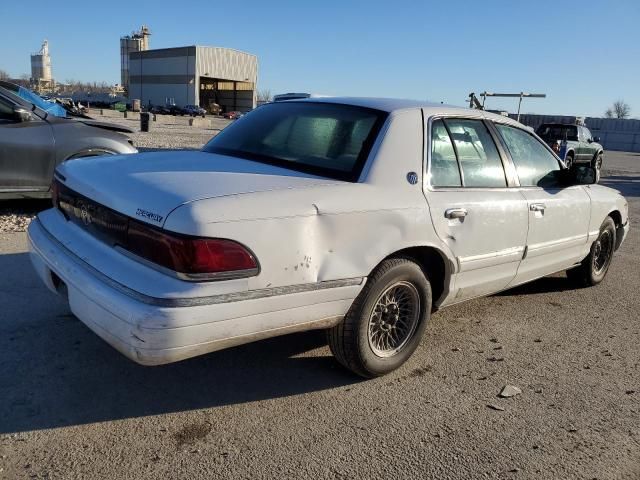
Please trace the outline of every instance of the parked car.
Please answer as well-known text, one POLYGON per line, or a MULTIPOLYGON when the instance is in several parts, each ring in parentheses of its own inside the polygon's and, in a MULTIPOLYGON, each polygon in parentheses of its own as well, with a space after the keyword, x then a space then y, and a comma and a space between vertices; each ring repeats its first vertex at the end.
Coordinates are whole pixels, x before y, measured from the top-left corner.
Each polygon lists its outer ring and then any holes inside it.
POLYGON ((31 104, 36 106, 43 111, 50 115, 61 117, 65 117, 69 116, 68 113, 63 106, 49 99, 45 99, 41 97, 34 92, 22 86, 9 82, 0 80, 0 88, 14 95, 31 104))
POLYGON ((72 311, 100 336, 133 361, 146 365, 164 364, 251 341, 300 330, 327 329, 330 348, 340 363, 363 377, 381 376, 403 364, 417 347, 433 310, 515 286, 561 270, 585 285, 595 285, 604 279, 614 253, 629 230, 627 201, 616 191, 594 184, 595 172, 588 164, 568 168, 538 136, 513 120, 490 113, 421 102, 379 99, 330 99, 267 103, 219 133, 201 151, 142 153, 132 161, 122 156, 62 164, 56 171, 54 208, 39 214, 28 232, 34 267, 48 288, 67 296, 72 311))
POLYGON ((171 114, 171 110, 168 107, 164 106, 157 106, 155 105, 151 107, 150 106, 149 111, 150 113, 155 114, 167 115, 171 114))
POLYGON ((208 113, 214 115, 220 115, 222 111, 222 109, 220 105, 212 101, 210 101, 208 105, 208 113))
POLYGON ((599 137, 594 137, 588 128, 582 125, 578 125, 555 123, 545 123, 536 128, 536 132, 557 154, 561 154, 568 168, 574 163, 585 163, 589 164, 596 170, 597 176, 599 182, 603 158, 603 147, 598 142, 600 141, 599 137), (563 142, 566 142, 566 148, 564 152, 561 151, 563 142))
POLYGON ((195 105, 187 105, 182 108, 184 115, 196 116, 200 116, 205 117, 206 113, 207 113, 205 109, 199 106, 195 105))
POLYGON ((228 111, 230 112, 226 112, 223 114, 223 118, 230 119, 235 119, 239 118, 243 115, 242 112, 238 111, 228 111))
POLYGON ((13 91, 0 86, 0 198, 46 197, 50 195, 50 187, 55 167, 66 161, 83 157, 111 154, 128 154, 137 152, 129 138, 122 134, 131 130, 110 124, 106 124, 86 119, 66 118, 57 111, 44 111, 39 105, 16 95, 13 91))

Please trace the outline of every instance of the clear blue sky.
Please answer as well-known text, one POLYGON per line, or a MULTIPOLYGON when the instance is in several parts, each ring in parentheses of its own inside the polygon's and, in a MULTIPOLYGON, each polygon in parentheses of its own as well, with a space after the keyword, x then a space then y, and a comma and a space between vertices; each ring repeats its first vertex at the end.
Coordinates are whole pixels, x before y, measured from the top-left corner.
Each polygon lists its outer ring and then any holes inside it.
MULTIPOLYGON (((631 105, 633 117, 640 117, 640 0, 476 1, 332 0, 314 1, 197 1, 79 0, 19 2, 0 0, 0 67, 14 77, 30 71, 29 54, 38 50, 44 37, 49 40, 54 76, 58 81, 76 80, 119 82, 119 37, 145 24, 152 28, 151 49, 195 44, 229 47, 256 54, 259 59, 259 88, 275 92, 304 91, 334 95, 383 96, 434 100, 461 106, 470 91, 547 92, 548 99, 524 101, 523 112, 589 115, 601 115, 614 100, 621 98, 631 105)), ((490 99, 488 107, 515 110, 517 100, 490 99)))

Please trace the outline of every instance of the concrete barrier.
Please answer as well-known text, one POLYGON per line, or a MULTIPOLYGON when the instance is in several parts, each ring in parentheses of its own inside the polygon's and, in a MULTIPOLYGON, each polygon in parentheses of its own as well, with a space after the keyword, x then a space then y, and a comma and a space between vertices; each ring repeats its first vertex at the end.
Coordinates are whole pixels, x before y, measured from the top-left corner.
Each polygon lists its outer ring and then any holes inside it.
POLYGON ((124 118, 124 116, 123 112, 120 112, 116 110, 106 109, 102 109, 99 111, 101 116, 111 117, 118 118, 124 118))
POLYGON ((208 119, 200 117, 194 117, 189 119, 189 126, 197 127, 202 128, 210 128, 211 126, 211 121, 208 119))
POLYGON ((140 116, 139 112, 124 111, 124 118, 130 119, 139 120, 140 116))

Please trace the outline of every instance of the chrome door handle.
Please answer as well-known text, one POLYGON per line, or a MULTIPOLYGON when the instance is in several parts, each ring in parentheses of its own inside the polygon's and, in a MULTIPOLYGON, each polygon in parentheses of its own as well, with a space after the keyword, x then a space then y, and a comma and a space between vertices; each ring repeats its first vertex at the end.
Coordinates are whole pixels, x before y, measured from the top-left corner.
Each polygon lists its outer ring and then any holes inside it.
POLYGON ((545 204, 541 203, 533 203, 531 204, 530 205, 530 210, 536 212, 542 212, 544 211, 546 207, 545 204))
POLYGON ((449 219, 458 219, 466 217, 468 213, 467 209, 461 208, 450 208, 452 209, 447 209, 444 214, 445 217, 449 219))

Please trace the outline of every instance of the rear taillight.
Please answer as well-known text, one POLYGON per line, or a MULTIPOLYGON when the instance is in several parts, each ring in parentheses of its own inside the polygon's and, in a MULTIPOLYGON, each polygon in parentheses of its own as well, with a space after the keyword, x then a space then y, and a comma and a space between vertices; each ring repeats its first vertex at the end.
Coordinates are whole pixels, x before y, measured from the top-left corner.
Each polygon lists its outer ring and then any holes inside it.
POLYGON ((246 247, 232 240, 190 237, 154 229, 135 221, 129 221, 126 250, 146 260, 176 273, 178 277, 188 280, 215 280, 247 277, 257 275, 259 271, 258 263, 255 257, 246 247))

